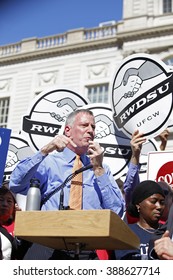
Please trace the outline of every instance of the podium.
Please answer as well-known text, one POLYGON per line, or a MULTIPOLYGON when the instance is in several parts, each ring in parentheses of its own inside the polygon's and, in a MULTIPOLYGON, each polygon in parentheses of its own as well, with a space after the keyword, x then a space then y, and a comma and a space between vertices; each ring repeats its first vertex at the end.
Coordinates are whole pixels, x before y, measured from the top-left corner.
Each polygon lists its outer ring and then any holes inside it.
POLYGON ((139 248, 140 241, 136 235, 119 216, 110 210, 62 210, 60 211, 17 211, 15 221, 15 236, 25 240, 40 244, 55 249, 75 250, 76 244, 80 244, 80 248, 84 250, 105 249, 111 250, 118 249, 130 249, 139 248))

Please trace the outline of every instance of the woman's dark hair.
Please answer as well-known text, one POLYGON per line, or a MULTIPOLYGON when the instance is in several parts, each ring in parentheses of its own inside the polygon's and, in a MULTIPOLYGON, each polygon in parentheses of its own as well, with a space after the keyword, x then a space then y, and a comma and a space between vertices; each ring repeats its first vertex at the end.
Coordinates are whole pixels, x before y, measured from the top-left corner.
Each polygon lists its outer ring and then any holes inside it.
POLYGON ((161 194, 165 199, 165 194, 162 188, 159 184, 154 181, 150 180, 146 180, 142 182, 135 187, 132 193, 132 196, 130 204, 127 207, 127 211, 131 216, 139 218, 139 212, 136 206, 138 204, 147 198, 154 194, 161 194))
POLYGON ((13 199, 14 203, 14 209, 12 215, 7 221, 2 224, 6 226, 7 226, 12 224, 15 219, 15 211, 16 213, 15 208, 16 200, 14 194, 10 191, 6 185, 7 185, 7 182, 4 182, 0 188, 0 196, 7 195, 5 194, 10 194, 13 199))

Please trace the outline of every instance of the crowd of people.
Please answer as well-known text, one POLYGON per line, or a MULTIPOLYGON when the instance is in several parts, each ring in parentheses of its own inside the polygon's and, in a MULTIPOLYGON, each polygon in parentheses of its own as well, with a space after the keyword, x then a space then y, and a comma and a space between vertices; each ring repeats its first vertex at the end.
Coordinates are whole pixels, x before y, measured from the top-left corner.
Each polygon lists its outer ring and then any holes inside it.
MULTIPOLYGON (((147 180, 140 182, 139 169, 140 171, 140 157, 142 146, 147 140, 140 131, 135 131, 132 137, 131 142, 132 155, 125 181, 122 190, 119 185, 119 181, 115 180, 108 165, 103 162, 104 150, 98 142, 94 141, 95 133, 95 119, 93 113, 87 109, 80 109, 71 113, 67 118, 63 134, 57 136, 32 156, 20 161, 10 176, 10 181, 8 186, 3 185, 0 189, 0 259, 25 259, 46 260, 57 259, 72 260, 76 258, 76 254, 74 251, 53 249, 39 244, 27 242, 19 239, 11 234, 12 238, 10 241, 8 227, 15 222, 15 212, 19 209, 15 199, 15 194, 20 193, 26 195, 29 189, 31 179, 36 177, 39 181, 42 201, 40 210, 44 211, 60 209, 61 196, 59 187, 72 172, 74 163, 77 155, 78 155, 83 166, 89 166, 82 174, 82 203, 79 208, 82 210, 109 209, 116 213, 140 239, 140 248, 132 250, 123 250, 107 251, 107 259, 173 259, 173 244, 172 240, 173 228, 173 208, 172 204, 173 198, 173 192, 170 186, 164 182, 155 182, 151 180, 147 180)), ((79 260, 98 259, 103 259, 104 250, 97 250, 88 251, 82 250, 77 256, 79 260)), ((69 208, 69 202, 72 198, 70 182, 68 182, 63 189, 63 207, 70 210, 76 209, 74 208, 69 208)), ((160 149, 165 150, 169 133, 168 129, 160 136, 161 142, 160 149)), ((79 183, 74 177, 74 184, 79 188, 79 183)))

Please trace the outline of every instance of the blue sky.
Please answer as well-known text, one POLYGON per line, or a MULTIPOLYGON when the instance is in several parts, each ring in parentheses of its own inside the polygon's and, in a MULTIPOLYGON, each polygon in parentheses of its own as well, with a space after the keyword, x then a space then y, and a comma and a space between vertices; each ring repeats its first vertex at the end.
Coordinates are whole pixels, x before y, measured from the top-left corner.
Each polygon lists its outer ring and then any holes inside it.
POLYGON ((122 19, 122 0, 0 0, 0 45, 4 45, 21 41, 23 39, 33 37, 42 37, 66 32, 67 30, 81 28, 81 27, 88 28, 97 26, 102 22, 114 20, 118 21, 122 19))

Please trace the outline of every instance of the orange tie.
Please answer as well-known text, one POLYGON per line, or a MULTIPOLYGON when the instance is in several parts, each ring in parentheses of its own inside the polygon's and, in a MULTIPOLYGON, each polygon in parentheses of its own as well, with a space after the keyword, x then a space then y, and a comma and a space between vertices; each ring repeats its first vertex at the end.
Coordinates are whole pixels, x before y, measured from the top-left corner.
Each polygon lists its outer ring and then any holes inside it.
MULTIPOLYGON (((69 205, 70 209, 75 210, 80 210, 82 207, 82 172, 78 174, 73 178, 75 179, 72 179, 70 191, 69 205)), ((82 167, 82 163, 79 155, 76 155, 76 158, 74 162, 73 171, 71 172, 74 172, 80 168, 82 167)))

